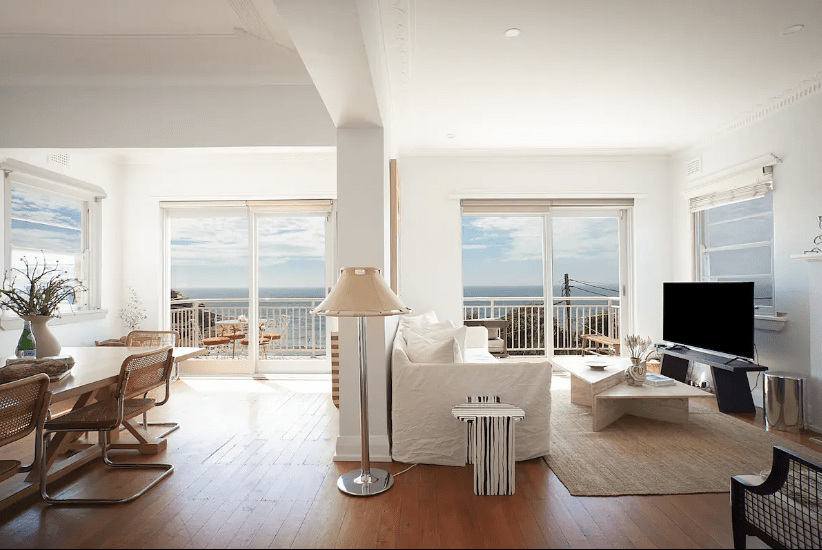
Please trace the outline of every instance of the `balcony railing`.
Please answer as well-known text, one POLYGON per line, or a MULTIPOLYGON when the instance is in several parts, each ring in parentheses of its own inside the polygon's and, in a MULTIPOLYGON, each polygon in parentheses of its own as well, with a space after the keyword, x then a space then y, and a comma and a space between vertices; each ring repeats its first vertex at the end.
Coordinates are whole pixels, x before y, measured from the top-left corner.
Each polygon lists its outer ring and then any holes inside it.
MULTIPOLYGON (((323 298, 259 298, 259 323, 267 322, 267 329, 279 334, 281 338, 273 344, 273 350, 280 355, 319 357, 326 355, 326 319, 322 316, 311 314, 310 310, 319 305, 323 298)), ((241 300, 229 299, 195 299, 175 300, 171 301, 171 328, 181 333, 181 346, 200 346, 203 338, 218 336, 220 331, 217 321, 235 319, 242 315, 249 318, 249 307, 241 300)), ((248 358, 248 349, 244 348, 235 357, 248 358)))
MULTIPOLYGON (((510 321, 506 336, 508 352, 517 355, 543 354, 546 348, 545 331, 546 327, 545 306, 543 298, 523 297, 464 297, 464 319, 491 318, 506 319, 510 321)), ((582 337, 587 334, 599 334, 620 340, 619 327, 620 298, 572 297, 554 298, 551 310, 553 321, 553 349, 555 354, 581 353, 583 349, 582 337)))

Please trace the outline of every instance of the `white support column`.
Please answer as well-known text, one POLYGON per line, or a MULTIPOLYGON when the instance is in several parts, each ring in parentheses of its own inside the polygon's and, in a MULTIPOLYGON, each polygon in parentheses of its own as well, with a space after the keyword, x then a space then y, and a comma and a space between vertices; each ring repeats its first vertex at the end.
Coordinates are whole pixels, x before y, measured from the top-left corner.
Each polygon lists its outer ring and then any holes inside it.
MULTIPOLYGON (((387 167, 388 163, 382 128, 337 129, 337 267, 378 267, 385 274, 387 259, 385 252, 387 238, 386 227, 387 167)), ((336 446, 335 461, 361 461, 361 452, 359 425, 359 361, 357 353, 357 318, 340 318, 340 411, 339 434, 336 446)), ((371 462, 382 462, 390 460, 388 433, 388 387, 388 364, 385 350, 386 334, 386 321, 384 317, 367 318, 367 354, 371 462)))

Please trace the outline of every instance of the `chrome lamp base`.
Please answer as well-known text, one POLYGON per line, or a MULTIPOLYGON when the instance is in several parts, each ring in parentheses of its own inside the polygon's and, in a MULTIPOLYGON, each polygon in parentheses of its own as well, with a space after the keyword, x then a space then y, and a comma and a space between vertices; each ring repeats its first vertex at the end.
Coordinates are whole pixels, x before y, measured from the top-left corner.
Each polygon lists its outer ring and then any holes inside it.
POLYGON ((394 478, 390 473, 384 470, 376 468, 370 468, 370 474, 364 474, 362 470, 355 470, 342 475, 338 478, 337 485, 339 490, 344 493, 354 496, 367 496, 379 494, 388 490, 393 486, 394 478))

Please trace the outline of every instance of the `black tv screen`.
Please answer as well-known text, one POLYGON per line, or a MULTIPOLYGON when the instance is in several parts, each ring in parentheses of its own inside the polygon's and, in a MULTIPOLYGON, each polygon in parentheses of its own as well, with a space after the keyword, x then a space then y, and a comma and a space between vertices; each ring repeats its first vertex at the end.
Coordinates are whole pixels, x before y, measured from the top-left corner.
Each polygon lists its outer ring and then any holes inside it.
POLYGON ((665 282, 663 286, 663 340, 668 342, 739 357, 754 359, 754 282, 665 282))

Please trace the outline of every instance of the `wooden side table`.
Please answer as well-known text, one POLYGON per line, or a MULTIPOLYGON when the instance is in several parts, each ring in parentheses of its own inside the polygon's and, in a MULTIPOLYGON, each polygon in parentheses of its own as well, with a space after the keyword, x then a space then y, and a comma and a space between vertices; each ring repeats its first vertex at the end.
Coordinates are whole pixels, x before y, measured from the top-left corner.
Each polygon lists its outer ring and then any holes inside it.
POLYGON ((474 491, 476 495, 513 495, 515 491, 515 423, 523 419, 525 415, 523 410, 512 405, 495 402, 481 402, 457 405, 451 412, 456 419, 469 423, 470 432, 468 454, 470 463, 474 464, 474 491))

